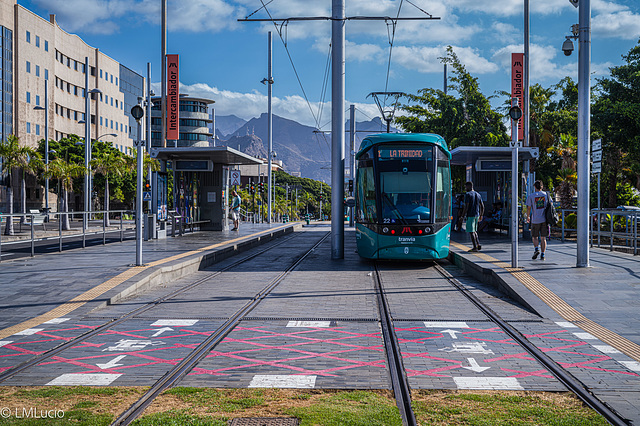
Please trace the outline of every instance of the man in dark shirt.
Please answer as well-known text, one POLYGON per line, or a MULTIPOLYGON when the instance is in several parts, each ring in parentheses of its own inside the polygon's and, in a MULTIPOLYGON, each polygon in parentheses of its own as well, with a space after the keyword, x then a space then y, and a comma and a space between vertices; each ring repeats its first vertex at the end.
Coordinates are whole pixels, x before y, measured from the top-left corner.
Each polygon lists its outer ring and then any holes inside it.
POLYGON ((477 231, 479 219, 481 221, 484 211, 484 205, 480 194, 473 189, 473 182, 466 182, 465 186, 466 186, 465 204, 463 213, 463 217, 467 217, 466 224, 466 230, 470 235, 472 241, 473 247, 470 251, 475 252, 481 250, 481 246, 479 243, 477 231))

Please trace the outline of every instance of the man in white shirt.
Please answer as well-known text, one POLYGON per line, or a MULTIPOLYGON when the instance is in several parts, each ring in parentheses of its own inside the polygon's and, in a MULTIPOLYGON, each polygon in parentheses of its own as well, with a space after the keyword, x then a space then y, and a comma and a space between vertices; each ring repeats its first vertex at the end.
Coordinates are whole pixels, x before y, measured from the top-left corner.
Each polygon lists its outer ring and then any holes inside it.
POLYGON ((528 219, 531 225, 531 230, 532 240, 534 247, 534 253, 531 259, 536 259, 540 255, 541 260, 545 260, 546 239, 550 234, 550 226, 546 223, 545 208, 547 203, 551 201, 548 193, 541 190, 543 186, 541 181, 537 179, 534 183, 535 191, 527 197, 526 204, 528 211, 528 219), (540 249, 537 245, 540 239, 540 249))

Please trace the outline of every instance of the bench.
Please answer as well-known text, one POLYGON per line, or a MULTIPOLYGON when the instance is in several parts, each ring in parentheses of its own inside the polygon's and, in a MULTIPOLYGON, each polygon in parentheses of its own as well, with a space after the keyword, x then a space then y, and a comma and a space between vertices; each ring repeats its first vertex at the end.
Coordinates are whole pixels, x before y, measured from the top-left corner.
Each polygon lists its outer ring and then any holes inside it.
POLYGON ((28 221, 25 223, 28 225, 34 227, 32 226, 42 225, 44 230, 46 231, 45 222, 47 215, 36 209, 31 209, 29 210, 29 214, 27 217, 28 221))

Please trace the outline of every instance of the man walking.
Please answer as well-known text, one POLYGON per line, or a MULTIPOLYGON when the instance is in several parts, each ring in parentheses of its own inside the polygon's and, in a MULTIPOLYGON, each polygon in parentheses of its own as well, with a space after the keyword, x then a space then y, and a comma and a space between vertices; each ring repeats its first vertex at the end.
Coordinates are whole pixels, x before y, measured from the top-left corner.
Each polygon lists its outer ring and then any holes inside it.
POLYGON ((484 205, 480 194, 473 189, 473 182, 466 182, 465 186, 467 191, 465 197, 463 214, 462 212, 462 217, 466 217, 466 230, 470 235, 473 246, 473 248, 469 251, 476 252, 481 250, 481 246, 478 239, 478 232, 477 234, 478 223, 481 219, 484 212, 484 205))
POLYGON ((535 191, 527 197, 526 204, 528 211, 528 218, 531 228, 532 241, 534 246, 534 253, 531 259, 536 259, 540 255, 541 260, 545 260, 546 239, 549 235, 550 229, 546 221, 545 212, 545 208, 548 202, 551 202, 549 195, 542 190, 542 181, 538 180, 533 183, 535 191), (540 249, 538 245, 540 239, 540 249))
POLYGON ((241 198, 234 189, 232 193, 233 198, 232 199, 231 210, 234 227, 231 231, 238 231, 240 218, 240 212, 241 198))

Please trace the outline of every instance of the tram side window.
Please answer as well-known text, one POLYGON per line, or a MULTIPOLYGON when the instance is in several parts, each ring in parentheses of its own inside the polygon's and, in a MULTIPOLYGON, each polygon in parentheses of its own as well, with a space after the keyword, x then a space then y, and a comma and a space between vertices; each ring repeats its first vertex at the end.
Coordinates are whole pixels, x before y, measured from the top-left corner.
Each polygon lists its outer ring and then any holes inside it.
POLYGON ((357 180, 358 178, 357 187, 357 214, 361 222, 377 223, 376 201, 375 194, 375 182, 373 170, 373 167, 360 167, 358 170, 357 180))
POLYGON ((436 188, 436 222, 448 222, 451 209, 451 181, 449 161, 438 159, 437 165, 436 188))

